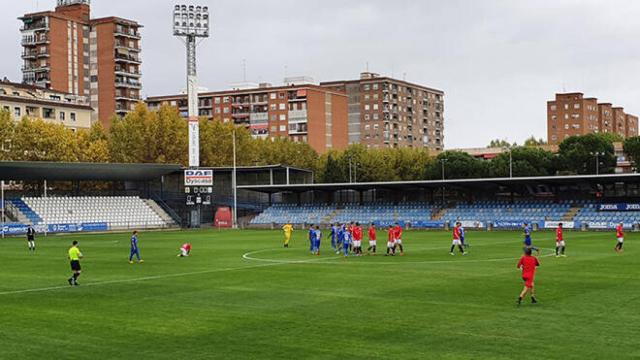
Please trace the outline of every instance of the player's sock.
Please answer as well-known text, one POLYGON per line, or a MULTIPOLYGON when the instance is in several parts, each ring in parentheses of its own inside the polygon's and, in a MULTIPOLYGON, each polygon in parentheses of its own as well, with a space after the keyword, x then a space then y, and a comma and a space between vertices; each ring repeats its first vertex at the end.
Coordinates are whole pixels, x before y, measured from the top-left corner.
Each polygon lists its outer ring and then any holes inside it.
POLYGON ((460 252, 464 254, 465 253, 464 249, 462 245, 457 246, 459 247, 460 252))
POLYGON ((556 246, 555 253, 557 257, 560 253, 559 254, 560 249, 561 248, 557 247, 556 246))
POLYGON ((373 246, 372 248, 374 249, 372 249, 374 254, 375 254, 377 250, 376 247, 378 246, 373 246))
POLYGON ((536 298, 532 296, 531 298, 531 302, 532 304, 536 304, 537 302, 536 298))
POLYGON ((561 250, 561 254, 564 255, 565 255, 565 246, 563 246, 561 250))
POLYGON ((404 252, 403 247, 403 245, 399 244, 401 245, 398 245, 400 249, 400 252, 403 253, 404 252))
POLYGON ((455 249, 455 245, 452 245, 450 251, 450 253, 453 253, 455 249))
POLYGON ((519 305, 521 305, 523 298, 521 297, 519 297, 517 303, 519 305))

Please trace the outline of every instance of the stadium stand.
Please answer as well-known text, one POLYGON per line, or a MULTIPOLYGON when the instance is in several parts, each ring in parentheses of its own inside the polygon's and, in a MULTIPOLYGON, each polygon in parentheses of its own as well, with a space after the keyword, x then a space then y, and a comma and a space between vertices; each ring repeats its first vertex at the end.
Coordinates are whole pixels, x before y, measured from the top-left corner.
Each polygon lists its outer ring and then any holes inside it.
POLYGON ((472 203, 460 203, 454 208, 446 210, 442 219, 449 222, 462 221, 479 221, 487 223, 492 223, 497 221, 514 222, 527 222, 531 223, 543 221, 561 221, 571 208, 571 201, 554 202, 550 200, 540 200, 538 201, 517 201, 513 203, 505 201, 483 201, 472 203))
POLYGON ((582 207, 573 220, 584 223, 602 223, 606 222, 611 223, 617 223, 622 222, 626 224, 637 224, 640 220, 640 211, 599 211, 599 204, 592 202, 587 202, 582 207))
POLYGON ((171 218, 167 215, 158 212, 163 211, 158 207, 154 208, 147 203, 151 200, 144 200, 138 197, 124 196, 115 196, 111 197, 99 196, 97 197, 27 197, 20 199, 13 199, 9 201, 33 224, 103 223, 107 223, 110 228, 160 228, 175 225, 166 220, 171 218))
POLYGON ((263 212, 249 222, 253 225, 282 224, 290 222, 294 224, 317 223, 327 223, 336 211, 335 207, 323 204, 317 205, 304 205, 300 206, 288 204, 278 204, 268 208, 263 212))

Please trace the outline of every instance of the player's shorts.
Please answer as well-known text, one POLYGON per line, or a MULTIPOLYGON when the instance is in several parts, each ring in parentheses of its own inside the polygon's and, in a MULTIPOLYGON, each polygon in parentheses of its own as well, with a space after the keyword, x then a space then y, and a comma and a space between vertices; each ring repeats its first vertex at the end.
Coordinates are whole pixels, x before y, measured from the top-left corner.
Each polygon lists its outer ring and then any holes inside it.
POLYGON ((393 248, 394 247, 396 243, 394 242, 388 241, 387 243, 387 247, 389 248, 393 248))
POLYGON ((618 243, 624 243, 624 238, 617 238, 618 243))
POLYGON ((557 241, 556 244, 557 247, 565 247, 566 245, 565 246, 565 241, 563 240, 559 241, 557 241))
POLYGON ((74 260, 70 261, 70 264, 72 271, 80 271, 81 269, 80 262, 77 260, 74 260))
POLYGON ((27 241, 35 241, 35 237, 33 236, 27 236, 27 241))
POLYGON ((362 241, 360 240, 354 240, 353 243, 353 247, 361 247, 361 245, 362 241))
POLYGON ((525 284, 525 288, 526 287, 530 289, 533 288, 534 284, 534 277, 532 276, 523 276, 523 278, 522 278, 525 284))
POLYGON ((457 246, 462 245, 462 244, 461 240, 454 239, 452 242, 452 245, 457 246))
POLYGON ((181 248, 180 251, 181 251, 181 255, 185 257, 189 255, 189 251, 185 249, 181 248))
POLYGON ((377 241, 375 240, 370 240, 369 242, 369 246, 377 246, 377 241))

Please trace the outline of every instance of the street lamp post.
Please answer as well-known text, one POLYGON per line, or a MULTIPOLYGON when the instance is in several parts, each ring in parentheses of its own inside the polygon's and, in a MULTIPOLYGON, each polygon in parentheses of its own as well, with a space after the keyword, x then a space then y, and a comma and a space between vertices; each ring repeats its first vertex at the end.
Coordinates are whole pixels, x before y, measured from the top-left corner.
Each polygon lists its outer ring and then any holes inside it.
POLYGON ((502 149, 504 150, 502 151, 508 151, 509 153, 509 178, 513 178, 513 163, 512 148, 510 147, 506 147, 502 149))
POLYGON ((605 155, 605 153, 603 152, 591 152, 590 154, 593 156, 595 156, 596 162, 596 176, 599 176, 600 166, 600 157, 605 155))
POLYGON ((440 160, 442 167, 442 182, 443 180, 442 189, 442 203, 443 207, 444 207, 446 199, 445 198, 445 189, 446 191, 445 184, 446 179, 445 172, 445 163, 449 160, 445 158, 442 159, 440 159, 440 160))

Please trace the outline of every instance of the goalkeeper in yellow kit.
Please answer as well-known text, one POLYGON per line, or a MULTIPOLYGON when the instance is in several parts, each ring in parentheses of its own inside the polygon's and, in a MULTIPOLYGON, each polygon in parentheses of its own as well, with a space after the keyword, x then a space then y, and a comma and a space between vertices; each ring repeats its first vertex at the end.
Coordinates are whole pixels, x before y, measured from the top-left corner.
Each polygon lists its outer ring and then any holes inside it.
POLYGON ((290 242, 293 230, 293 224, 292 226, 289 222, 282 227, 282 229, 284 233, 284 247, 287 248, 289 247, 289 242, 290 242))

